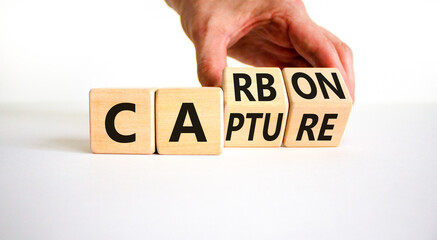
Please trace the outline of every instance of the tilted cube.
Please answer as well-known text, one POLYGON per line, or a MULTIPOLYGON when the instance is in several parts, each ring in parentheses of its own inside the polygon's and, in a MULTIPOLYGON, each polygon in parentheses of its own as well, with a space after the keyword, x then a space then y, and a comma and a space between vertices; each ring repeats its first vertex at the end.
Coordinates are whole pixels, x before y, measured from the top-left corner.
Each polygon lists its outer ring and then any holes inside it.
POLYGON ((339 71, 334 68, 284 68, 283 73, 289 99, 290 106, 286 129, 284 137, 284 146, 289 147, 322 147, 339 146, 352 108, 353 102, 345 83, 339 71))
POLYGON ((288 101, 285 87, 281 72, 279 68, 225 68, 223 74, 223 81, 222 86, 224 93, 225 115, 225 147, 280 147, 282 143, 288 108, 288 101))

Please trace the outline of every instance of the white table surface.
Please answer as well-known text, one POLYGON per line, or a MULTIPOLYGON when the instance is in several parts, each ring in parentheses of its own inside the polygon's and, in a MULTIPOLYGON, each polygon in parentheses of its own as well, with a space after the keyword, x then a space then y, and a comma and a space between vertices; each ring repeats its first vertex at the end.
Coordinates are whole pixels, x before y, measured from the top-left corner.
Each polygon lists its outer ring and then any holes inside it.
POLYGON ((323 148, 225 149, 221 156, 101 155, 91 154, 89 148, 88 106, 84 104, 79 106, 30 103, 26 105, 0 105, 0 239, 257 239, 437 239, 437 104, 355 105, 341 146, 337 148, 323 148))

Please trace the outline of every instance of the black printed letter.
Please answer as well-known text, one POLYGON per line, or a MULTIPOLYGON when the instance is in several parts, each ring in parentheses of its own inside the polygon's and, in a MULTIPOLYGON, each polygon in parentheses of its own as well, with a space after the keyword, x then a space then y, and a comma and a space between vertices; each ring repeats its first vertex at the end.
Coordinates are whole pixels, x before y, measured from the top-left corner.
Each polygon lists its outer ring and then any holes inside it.
POLYGON ((172 142, 178 142, 180 137, 181 133, 194 133, 198 142, 207 142, 206 138, 199 119, 194 105, 193 103, 182 103, 180 110, 169 141, 172 142), (183 125, 185 121, 187 114, 189 115, 192 125, 187 127, 183 125))
POLYGON ((345 96, 338 78, 336 73, 334 71, 332 74, 333 80, 334 78, 335 87, 320 73, 315 73, 322 92, 325 99, 329 99, 329 97, 326 88, 325 84, 326 85, 341 99, 345 99, 345 96))
POLYGON ((256 76, 257 80, 258 100, 261 101, 271 101, 275 99, 276 97, 276 91, 272 86, 274 82, 274 79, 272 75, 263 73, 257 73, 256 76), (268 90, 270 93, 268 96, 264 96, 264 90, 268 90), (264 85, 263 84, 263 79, 267 79, 268 81, 268 83, 264 85))
POLYGON ((230 141, 231 139, 232 132, 235 131, 239 130, 243 127, 244 123, 244 115, 243 115, 239 113, 231 113, 229 119, 229 120, 226 137, 226 141, 230 141), (238 119, 238 123, 235 127, 234 124, 234 119, 238 119))
POLYGON ((278 116, 276 127, 276 129, 273 135, 269 135, 268 131, 270 119, 270 113, 266 113, 266 116, 264 124, 263 135, 265 140, 270 141, 274 141, 279 135, 281 128, 283 116, 283 113, 279 113, 278 116))
POLYGON ((131 103, 119 103, 111 108, 108 112, 105 119, 105 128, 108 135, 111 139, 117 142, 122 143, 126 143, 135 142, 136 138, 136 134, 135 133, 130 135, 123 135, 117 132, 115 128, 115 118, 118 113, 125 110, 135 112, 135 104, 131 103))
POLYGON ((316 97, 317 93, 317 89, 315 84, 311 77, 306 74, 302 72, 296 72, 292 77, 292 85, 298 95, 299 95, 303 98, 308 99, 312 99, 316 97), (309 83, 311 90, 311 92, 307 94, 302 91, 299 86, 298 82, 299 78, 304 78, 309 83))
POLYGON ((235 100, 237 101, 241 101, 241 93, 240 91, 244 92, 249 100, 250 101, 255 101, 255 100, 253 96, 248 89, 251 84, 251 79, 249 75, 242 73, 241 74, 235 73, 233 76, 234 84, 235 100), (241 86, 240 83, 240 79, 245 79, 245 84, 241 86))
POLYGON ((250 127, 248 140, 251 141, 253 141, 255 129, 257 118, 261 118, 263 117, 263 113, 247 113, 246 116, 248 118, 252 118, 251 124, 250 127))
POLYGON ((314 135, 312 129, 317 124, 318 120, 318 116, 315 114, 303 114, 303 115, 300 127, 299 128, 297 136, 296 141, 300 141, 302 140, 302 136, 304 131, 307 131, 308 135, 308 139, 311 141, 313 141, 315 140, 314 135), (312 119, 312 121, 310 125, 306 125, 308 119, 312 119))
POLYGON ((325 133, 326 130, 332 130, 334 127, 334 125, 330 124, 328 124, 329 119, 337 119, 338 114, 325 114, 320 130, 319 135, 317 140, 320 141, 330 141, 332 138, 332 136, 326 136, 325 133))

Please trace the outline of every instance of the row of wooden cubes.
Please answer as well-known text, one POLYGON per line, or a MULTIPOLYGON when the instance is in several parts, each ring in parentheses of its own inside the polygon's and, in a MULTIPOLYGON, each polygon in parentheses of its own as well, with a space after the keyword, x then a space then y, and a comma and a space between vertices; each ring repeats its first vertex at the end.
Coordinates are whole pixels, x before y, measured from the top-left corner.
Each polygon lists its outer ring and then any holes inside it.
POLYGON ((159 154, 221 154, 223 147, 280 147, 283 143, 284 147, 323 147, 336 146, 340 144, 353 103, 347 88, 338 70, 331 68, 286 68, 282 71, 278 68, 224 68, 222 87, 145 89, 91 89, 90 94, 90 124, 91 148, 94 153, 153 154, 156 149, 159 154))

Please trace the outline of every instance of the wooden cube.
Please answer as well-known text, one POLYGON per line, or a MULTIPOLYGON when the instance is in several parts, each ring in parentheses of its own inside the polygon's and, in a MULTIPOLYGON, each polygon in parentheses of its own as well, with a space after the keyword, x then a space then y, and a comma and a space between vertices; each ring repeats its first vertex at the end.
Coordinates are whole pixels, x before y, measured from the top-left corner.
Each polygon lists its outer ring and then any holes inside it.
POLYGON ((94 153, 112 153, 135 154, 153 154, 155 151, 155 124, 154 107, 155 89, 92 89, 90 92, 90 128, 91 150, 94 153))
POLYGON ((157 150, 159 154, 221 154, 223 147, 223 93, 220 88, 212 87, 205 87, 202 88, 158 89, 156 95, 156 114, 157 150))
POLYGON ((322 147, 339 146, 352 108, 353 102, 345 83, 339 71, 334 68, 283 68, 284 78, 290 103, 290 107, 286 129, 284 137, 284 146, 289 147, 322 147))
POLYGON ((223 81, 222 86, 224 93, 225 115, 225 147, 281 147, 286 121, 288 109, 288 101, 285 87, 281 72, 279 68, 225 68, 223 74, 223 81))

